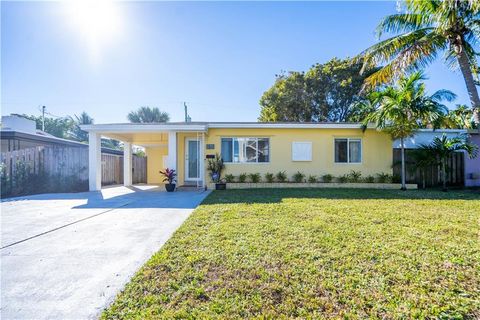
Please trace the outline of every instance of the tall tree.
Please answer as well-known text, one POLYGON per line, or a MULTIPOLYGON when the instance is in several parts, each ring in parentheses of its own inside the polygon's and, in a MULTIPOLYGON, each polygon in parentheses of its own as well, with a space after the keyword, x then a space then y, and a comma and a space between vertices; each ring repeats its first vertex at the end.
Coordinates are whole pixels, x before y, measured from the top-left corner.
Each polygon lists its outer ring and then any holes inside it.
POLYGON ((361 55, 365 62, 364 66, 386 64, 380 70, 367 78, 366 85, 376 85, 380 83, 385 83, 409 71, 424 67, 434 61, 440 52, 445 52, 444 61, 451 68, 459 68, 463 76, 470 99, 476 125, 480 124, 480 100, 474 78, 477 69, 477 52, 480 39, 480 0, 405 0, 406 12, 388 16, 383 19, 377 28, 379 38, 385 33, 394 33, 398 35, 382 41, 364 51, 361 55))
POLYGON ((457 105, 456 109, 450 110, 449 111, 445 118, 444 125, 446 128, 457 129, 473 129, 477 127, 473 119, 473 113, 471 109, 464 105, 457 105))
POLYGON ((440 102, 443 100, 451 101, 455 98, 454 94, 446 90, 439 90, 429 97, 426 93, 425 85, 422 81, 424 78, 421 72, 415 72, 409 76, 400 78, 398 82, 395 86, 388 86, 379 91, 374 94, 374 100, 375 110, 366 117, 363 122, 364 128, 370 123, 374 123, 377 128, 390 134, 393 139, 400 139, 401 143, 401 172, 402 190, 406 190, 405 171, 405 150, 404 139, 414 134, 416 130, 428 124, 434 127, 441 123, 439 120, 443 117, 448 109, 440 102))
POLYGON ((128 120, 133 123, 154 123, 169 122, 170 118, 168 113, 160 111, 159 109, 155 107, 151 108, 147 106, 144 106, 135 111, 131 111, 127 116, 128 120))
POLYGON ((88 133, 80 128, 80 125, 84 125, 93 124, 95 120, 91 117, 90 117, 85 111, 80 114, 80 116, 75 115, 71 118, 74 123, 71 134, 72 138, 78 141, 84 142, 88 141, 88 133))
POLYGON ((440 137, 435 137, 430 144, 426 145, 424 144, 420 146, 422 150, 424 150, 431 154, 432 158, 438 159, 441 169, 442 187, 443 191, 447 191, 446 179, 446 167, 447 159, 454 153, 460 151, 465 151, 470 158, 475 158, 477 155, 478 147, 475 145, 468 142, 465 136, 461 136, 450 138, 448 138, 445 134, 440 137))
MULTIPOLYGON (((70 134, 74 124, 73 120, 69 117, 60 117, 56 118, 50 117, 45 117, 45 132, 54 136, 67 139, 70 137, 70 134)), ((31 120, 36 121, 36 129, 41 130, 42 128, 42 117, 38 116, 22 114, 11 114, 31 120)))
POLYGON ((374 70, 370 70, 362 75, 360 73, 362 62, 354 61, 348 58, 343 60, 335 58, 324 64, 317 64, 313 66, 306 72, 291 72, 277 75, 275 82, 262 96, 260 100, 261 110, 258 120, 263 122, 280 121, 307 122, 330 121, 350 121, 350 117, 354 112, 354 103, 362 97, 359 93, 364 81, 374 70))

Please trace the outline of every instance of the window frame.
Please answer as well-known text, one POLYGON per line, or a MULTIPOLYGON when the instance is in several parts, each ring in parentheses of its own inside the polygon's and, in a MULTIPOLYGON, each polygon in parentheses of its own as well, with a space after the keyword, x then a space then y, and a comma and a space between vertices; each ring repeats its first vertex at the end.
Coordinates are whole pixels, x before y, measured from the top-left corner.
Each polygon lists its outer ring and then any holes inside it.
MULTIPOLYGON (((232 161, 230 162, 223 161, 226 164, 263 164, 269 164, 271 161, 271 154, 270 137, 266 137, 260 136, 256 137, 248 136, 221 136, 220 139, 220 155, 222 155, 222 139, 232 139, 232 153, 231 157, 232 161), (235 159, 234 154, 235 150, 234 145, 234 139, 246 139, 248 142, 248 139, 255 139, 256 151, 257 151, 256 156, 256 162, 250 161, 239 161, 237 162, 233 161, 235 159), (268 161, 259 162, 258 143, 258 139, 266 139, 268 142, 268 161)), ((243 148, 246 154, 247 143, 244 143, 241 151, 239 148, 239 154, 243 152, 243 148)))
POLYGON ((335 164, 346 165, 358 165, 363 164, 363 139, 358 137, 334 137, 333 150, 333 159, 335 164), (347 140, 347 161, 345 162, 337 162, 336 159, 336 140, 347 140), (350 141, 359 141, 360 143, 360 161, 358 162, 351 162, 350 159, 350 141))
POLYGON ((291 146, 291 161, 294 162, 312 162, 313 160, 313 143, 310 141, 292 141, 291 146), (308 145, 310 148, 310 153, 308 159, 294 159, 294 145, 297 145, 295 144, 302 145, 308 145))

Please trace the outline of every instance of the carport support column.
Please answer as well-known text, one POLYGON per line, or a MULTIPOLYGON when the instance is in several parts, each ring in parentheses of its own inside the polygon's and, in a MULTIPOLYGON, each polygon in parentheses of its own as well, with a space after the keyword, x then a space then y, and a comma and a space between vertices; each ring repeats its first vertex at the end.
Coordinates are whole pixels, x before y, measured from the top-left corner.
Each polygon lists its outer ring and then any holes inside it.
POLYGON ((130 142, 124 142, 124 155, 123 170, 124 182, 124 186, 131 186, 132 184, 132 146, 130 142))
POLYGON ((96 191, 101 190, 101 135, 97 133, 93 132, 89 132, 89 191, 96 191))
POLYGON ((168 135, 168 158, 167 165, 169 169, 172 169, 177 170, 176 166, 177 164, 177 139, 176 132, 169 132, 168 135))

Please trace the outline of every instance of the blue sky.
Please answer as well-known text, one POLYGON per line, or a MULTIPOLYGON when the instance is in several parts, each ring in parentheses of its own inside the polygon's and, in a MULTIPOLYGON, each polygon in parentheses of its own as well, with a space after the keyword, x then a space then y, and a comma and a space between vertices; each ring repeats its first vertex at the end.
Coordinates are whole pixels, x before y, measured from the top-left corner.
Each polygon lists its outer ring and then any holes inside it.
MULTIPOLYGON (((114 4, 114 17, 96 17, 104 23, 98 26, 80 14, 71 14, 72 8, 60 3, 46 2, 1 2, 1 96, 2 114, 16 113, 39 114, 39 106, 45 105, 51 114, 59 116, 78 114, 84 110, 93 117, 96 123, 125 122, 128 111, 144 105, 159 107, 170 114, 172 121, 183 121, 183 101, 188 102, 190 115, 194 121, 256 121, 260 108, 258 102, 263 92, 273 84, 276 75, 283 70, 305 70, 315 63, 323 63, 336 56, 341 58, 354 55, 376 42, 374 31, 377 24, 384 15, 395 13, 396 2, 355 2, 222 2, 123 2, 114 4)), ((461 74, 450 71, 439 62, 426 69, 428 78, 427 86, 430 92, 442 88, 454 91, 458 96, 456 103, 469 103, 461 74)))

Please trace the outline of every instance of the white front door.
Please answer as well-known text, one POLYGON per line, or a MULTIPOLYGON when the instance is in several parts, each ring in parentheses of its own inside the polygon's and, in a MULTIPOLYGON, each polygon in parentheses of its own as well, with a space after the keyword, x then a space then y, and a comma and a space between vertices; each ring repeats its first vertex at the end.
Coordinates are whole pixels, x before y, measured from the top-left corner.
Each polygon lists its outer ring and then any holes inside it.
POLYGON ((185 181, 200 181, 200 141, 196 139, 186 139, 185 158, 185 181))

